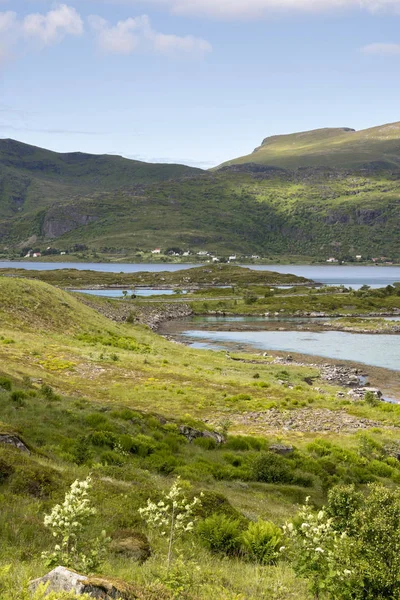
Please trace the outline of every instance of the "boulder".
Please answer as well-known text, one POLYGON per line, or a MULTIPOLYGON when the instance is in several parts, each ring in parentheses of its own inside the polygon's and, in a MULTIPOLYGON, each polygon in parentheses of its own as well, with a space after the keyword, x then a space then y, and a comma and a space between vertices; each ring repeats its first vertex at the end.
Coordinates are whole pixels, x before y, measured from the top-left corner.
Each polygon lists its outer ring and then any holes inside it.
POLYGON ((26 445, 24 444, 20 438, 15 435, 11 434, 0 433, 0 443, 3 444, 7 444, 5 445, 11 446, 23 452, 28 452, 26 453, 30 454, 30 452, 26 445))
POLYGON ((225 439, 223 435, 217 432, 203 431, 198 430, 189 426, 182 425, 179 429, 180 433, 186 437, 190 443, 195 439, 203 437, 204 438, 210 438, 216 440, 217 444, 221 444, 225 442, 225 439))
POLYGON ((132 560, 143 564, 151 555, 151 548, 148 539, 143 533, 130 530, 123 530, 116 533, 110 545, 110 549, 113 553, 130 558, 132 560))
POLYGON ((102 600, 134 600, 143 597, 133 586, 122 581, 106 577, 88 577, 75 572, 62 566, 58 566, 43 577, 33 580, 30 584, 30 589, 32 593, 42 584, 48 584, 47 592, 58 592, 63 591, 72 592, 78 595, 86 594, 94 598, 102 600))
POLYGON ((283 456, 293 454, 294 450, 293 446, 289 445, 277 444, 273 444, 269 446, 269 451, 270 451, 283 456))

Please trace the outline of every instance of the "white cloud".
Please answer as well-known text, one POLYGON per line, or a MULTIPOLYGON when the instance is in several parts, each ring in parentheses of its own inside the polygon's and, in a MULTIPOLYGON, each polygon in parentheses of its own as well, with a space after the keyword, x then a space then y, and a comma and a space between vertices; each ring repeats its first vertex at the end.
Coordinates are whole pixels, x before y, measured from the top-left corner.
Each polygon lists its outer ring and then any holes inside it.
POLYGON ((165 34, 157 31, 152 28, 150 20, 146 14, 141 16, 120 21, 115 25, 111 25, 103 18, 96 16, 89 17, 89 22, 92 28, 96 33, 99 47, 103 52, 119 54, 130 54, 137 50, 144 50, 166 54, 181 52, 192 54, 204 55, 212 50, 211 44, 202 38, 197 38, 191 35, 181 36, 170 34, 165 34))
POLYGON ((10 31, 16 25, 17 19, 17 15, 16 13, 11 11, 6 11, 8 12, 1 12, 0 15, 0 33, 4 33, 10 31))
POLYGON ((361 49, 363 53, 371 55, 375 55, 392 56, 400 55, 400 44, 392 43, 375 43, 366 46, 361 49))
POLYGON ((400 0, 107 0, 112 3, 126 3, 133 4, 146 2, 152 4, 164 5, 176 14, 196 15, 220 18, 256 18, 266 16, 272 12, 278 13, 297 12, 323 12, 339 10, 365 10, 370 12, 385 11, 400 12, 400 0))
POLYGON ((31 40, 38 41, 42 46, 50 45, 62 40, 67 35, 82 35, 84 27, 82 19, 75 9, 64 4, 60 4, 45 14, 29 14, 23 18, 18 18, 17 13, 10 11, 0 12, 0 63, 4 63, 11 58, 31 40))
POLYGON ((75 9, 64 4, 62 4, 45 14, 31 14, 25 17, 21 25, 23 34, 29 37, 35 38, 45 45, 49 45, 62 39, 66 34, 75 35, 81 35, 83 32, 83 22, 80 16, 75 9))

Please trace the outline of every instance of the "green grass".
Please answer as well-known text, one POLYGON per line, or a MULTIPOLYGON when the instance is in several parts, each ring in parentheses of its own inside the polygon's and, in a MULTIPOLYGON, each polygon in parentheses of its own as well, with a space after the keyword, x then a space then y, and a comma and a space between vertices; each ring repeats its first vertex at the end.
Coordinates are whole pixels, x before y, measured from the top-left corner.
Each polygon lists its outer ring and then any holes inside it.
MULTIPOLYGON (((204 512, 198 518, 218 512, 240 518, 242 523, 262 517, 279 525, 292 516, 308 494, 318 507, 325 501, 328 488, 338 482, 353 482, 363 490, 368 481, 380 481, 392 487, 400 481, 400 463, 390 456, 391 449, 396 449, 400 410, 398 406, 369 406, 362 402, 352 405, 336 396, 337 389, 316 379, 317 390, 305 380, 319 376, 314 368, 276 365, 258 355, 242 355, 256 363, 233 361, 223 353, 192 350, 157 336, 145 327, 112 321, 80 302, 79 298, 40 281, 0 277, 0 394, 1 432, 18 434, 30 448, 30 455, 0 446, 0 564, 12 564, 13 580, 6 585, 17 598, 24 578, 37 576, 47 571, 39 553, 51 547, 51 534, 43 525, 43 515, 62 499, 72 480, 92 474, 94 485, 92 498, 97 511, 91 531, 98 534, 104 527, 112 537, 124 528, 149 533, 154 554, 142 567, 109 551, 102 571, 150 589, 159 580, 164 589, 169 581, 165 569, 163 540, 147 531, 136 510, 150 497, 157 499, 178 475, 192 484, 192 494, 204 491, 204 512), (295 411, 306 406, 346 411, 358 417, 376 420, 383 425, 363 433, 304 434, 294 431, 263 431, 259 424, 243 423, 243 415, 272 408, 295 411), (189 444, 178 428, 182 425, 228 432, 226 442, 220 446, 205 438, 189 444), (272 442, 294 444, 295 452, 287 458, 273 455, 267 450, 272 442)), ((212 596, 227 599, 311 600, 303 581, 297 579, 286 562, 274 567, 258 567, 241 559, 209 555, 195 535, 181 545, 185 568, 176 563, 174 572, 183 585, 187 600, 203 600, 212 596)))
POLYGON ((376 162, 382 164, 386 163, 386 167, 397 168, 400 163, 400 123, 394 123, 356 132, 348 128, 329 128, 271 137, 264 139, 263 143, 252 154, 229 161, 222 166, 253 163, 285 168, 313 167, 356 168, 376 162))

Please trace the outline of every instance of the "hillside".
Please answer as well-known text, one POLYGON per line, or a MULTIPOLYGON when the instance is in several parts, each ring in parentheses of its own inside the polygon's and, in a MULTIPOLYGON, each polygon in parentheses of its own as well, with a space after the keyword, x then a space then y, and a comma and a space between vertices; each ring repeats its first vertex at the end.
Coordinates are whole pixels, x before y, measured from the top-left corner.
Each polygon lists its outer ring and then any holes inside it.
POLYGON ((138 184, 162 181, 201 173, 201 170, 182 165, 166 164, 151 164, 111 155, 94 155, 77 152, 62 154, 22 143, 11 139, 0 139, 0 217, 8 217, 45 207, 77 195, 98 191, 111 191, 123 188, 128 188, 138 184))
MULTIPOLYGON (((55 560, 80 572, 99 572, 105 578, 117 578, 130 593, 123 596, 127 600, 207 600, 211 598, 262 600, 312 600, 313 560, 307 572, 295 562, 296 548, 280 527, 286 522, 299 522, 298 507, 310 497, 310 508, 322 520, 320 508, 330 501, 330 490, 343 483, 355 499, 380 497, 382 504, 372 503, 370 519, 364 519, 372 531, 356 555, 350 538, 348 555, 363 588, 365 559, 365 548, 371 549, 370 564, 381 570, 399 526, 386 507, 400 481, 398 450, 399 405, 342 400, 347 390, 327 382, 316 368, 255 354, 216 352, 193 349, 170 342, 140 325, 114 322, 81 303, 78 298, 43 282, 0 277, 1 334, 0 339, 0 507, 0 597, 4 600, 32 597, 24 589, 24 582, 50 571, 50 565, 41 552, 55 552, 55 560), (187 499, 202 498, 191 518, 194 525, 170 544, 158 524, 153 530, 139 511, 149 499, 160 502, 179 476, 187 499), (59 555, 59 532, 45 526, 45 517, 61 502, 75 480, 83 481, 91 474, 88 501, 96 512, 84 516, 74 551, 59 555), (378 517, 388 536, 378 551, 374 542, 378 517), (101 557, 91 563, 85 562, 98 547, 94 538, 103 539, 101 557), (172 551, 172 565, 165 563, 169 547, 172 551), (258 417, 270 414, 273 420, 268 424, 258 417), (265 552, 254 553, 252 540, 265 552), (382 487, 368 488, 367 482, 382 487)), ((326 600, 347 599, 340 589, 326 596, 326 600)), ((387 593, 373 597, 390 598, 387 593)))
POLYGON ((251 154, 225 162, 221 167, 242 164, 253 163, 291 169, 295 169, 303 167, 326 167, 348 169, 373 167, 381 169, 396 168, 400 167, 400 122, 359 131, 349 128, 327 128, 285 135, 277 135, 264 139, 260 147, 256 148, 251 154))
MULTIPOLYGON (((194 251, 207 250, 226 256, 232 253, 273 257, 285 255, 302 256, 323 260, 333 256, 341 260, 361 255, 365 258, 384 256, 400 260, 400 241, 398 235, 400 220, 400 167, 395 166, 394 150, 392 166, 388 168, 388 153, 382 150, 398 143, 396 125, 373 129, 370 139, 365 132, 326 130, 304 134, 303 155, 297 143, 296 169, 254 163, 231 165, 209 172, 173 165, 149 165, 115 157, 97 157, 77 154, 59 155, 13 142, 2 143, 10 149, 0 159, 0 250, 14 248, 17 256, 22 247, 55 247, 66 250, 78 244, 86 244, 92 251, 134 258, 138 250, 149 251, 157 247, 177 247, 194 251), (303 161, 317 157, 315 147, 344 147, 354 158, 348 138, 365 148, 363 165, 368 157, 368 167, 339 169, 335 167, 300 167, 303 161)), ((258 151, 274 153, 278 165, 276 148, 288 143, 286 138, 299 139, 303 134, 273 138, 258 151)))

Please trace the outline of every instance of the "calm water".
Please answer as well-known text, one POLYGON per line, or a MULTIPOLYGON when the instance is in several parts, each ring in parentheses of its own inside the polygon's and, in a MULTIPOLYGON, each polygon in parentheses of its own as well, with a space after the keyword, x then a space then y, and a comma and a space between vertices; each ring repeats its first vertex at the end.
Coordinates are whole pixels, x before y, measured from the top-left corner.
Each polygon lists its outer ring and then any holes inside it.
MULTIPOLYGON (((304 265, 242 265, 257 270, 269 270, 284 273, 290 273, 301 276, 329 285, 343 285, 358 288, 365 284, 374 287, 382 287, 400 280, 400 266, 387 266, 383 267, 371 266, 336 266, 328 265, 324 266, 304 265)), ((29 270, 50 270, 66 268, 68 269, 89 270, 121 273, 133 273, 143 271, 153 272, 170 271, 176 271, 201 266, 197 264, 153 264, 147 263, 133 264, 99 263, 77 263, 71 262, 57 263, 4 261, 0 263, 0 268, 23 268, 29 270)))
POLYGON ((212 331, 193 329, 187 329, 180 334, 185 338, 195 339, 191 346, 199 348, 214 348, 215 343, 220 347, 229 347, 223 343, 233 343, 243 346, 251 346, 259 350, 270 350, 301 353, 342 360, 348 360, 363 363, 369 365, 400 371, 400 336, 394 335, 380 335, 358 334, 334 331, 321 332, 287 331, 212 331))
MULTIPOLYGON (((93 290, 77 289, 69 291, 76 292, 103 297, 116 298, 123 298, 123 289, 111 289, 93 290)), ((128 297, 132 295, 133 293, 137 296, 146 297, 156 295, 177 295, 174 290, 156 289, 143 289, 128 290, 128 297)))

